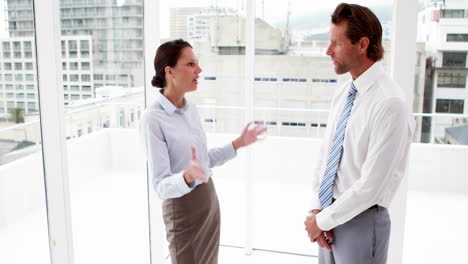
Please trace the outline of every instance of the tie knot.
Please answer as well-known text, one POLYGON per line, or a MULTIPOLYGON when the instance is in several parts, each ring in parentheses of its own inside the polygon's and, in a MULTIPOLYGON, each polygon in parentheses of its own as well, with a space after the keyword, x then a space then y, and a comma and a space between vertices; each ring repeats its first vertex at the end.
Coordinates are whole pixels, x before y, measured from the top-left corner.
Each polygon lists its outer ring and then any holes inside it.
POLYGON ((350 88, 349 91, 349 95, 350 95, 354 96, 357 92, 357 90, 354 84, 354 83, 351 82, 350 88))

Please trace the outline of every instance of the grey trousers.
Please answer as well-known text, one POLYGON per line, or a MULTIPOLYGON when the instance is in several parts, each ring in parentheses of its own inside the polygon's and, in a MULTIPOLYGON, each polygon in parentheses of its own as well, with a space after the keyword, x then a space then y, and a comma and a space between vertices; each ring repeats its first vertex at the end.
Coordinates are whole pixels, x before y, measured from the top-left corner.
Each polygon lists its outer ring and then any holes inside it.
POLYGON ((377 208, 373 208, 366 210, 349 221, 333 229, 334 241, 332 247, 332 251, 322 248, 319 249, 319 264, 385 264, 387 260, 388 247, 391 224, 390 218, 386 208, 378 206, 377 208))

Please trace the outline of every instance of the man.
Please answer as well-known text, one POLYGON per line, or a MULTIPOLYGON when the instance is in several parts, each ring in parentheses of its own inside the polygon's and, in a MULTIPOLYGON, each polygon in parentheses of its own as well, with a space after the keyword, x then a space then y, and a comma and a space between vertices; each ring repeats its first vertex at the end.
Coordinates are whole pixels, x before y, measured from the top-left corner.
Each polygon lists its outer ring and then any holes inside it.
POLYGON ((310 240, 319 244, 319 264, 362 264, 366 263, 380 264, 386 263, 390 230, 390 220, 387 209, 405 173, 409 148, 414 128, 414 122, 403 92, 384 70, 379 61, 383 58, 382 35, 382 27, 376 16, 368 8, 352 4, 339 4, 332 15, 330 31, 330 44, 327 51, 333 62, 336 74, 350 73, 352 79, 339 89, 332 100, 327 129, 322 145, 319 162, 314 175, 313 192, 313 200, 305 224, 310 240))

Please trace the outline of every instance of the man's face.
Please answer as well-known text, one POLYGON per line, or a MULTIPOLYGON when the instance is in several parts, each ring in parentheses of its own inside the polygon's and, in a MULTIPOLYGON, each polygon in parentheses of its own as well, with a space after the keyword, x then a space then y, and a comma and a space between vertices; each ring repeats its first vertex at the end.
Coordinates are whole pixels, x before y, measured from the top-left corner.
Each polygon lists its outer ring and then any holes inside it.
POLYGON ((343 74, 348 72, 355 68, 359 65, 359 61, 358 56, 359 55, 358 42, 356 44, 352 44, 350 39, 346 37, 347 22, 343 22, 337 25, 331 23, 329 37, 330 35, 330 43, 327 50, 326 54, 330 56, 334 64, 336 74, 343 74))

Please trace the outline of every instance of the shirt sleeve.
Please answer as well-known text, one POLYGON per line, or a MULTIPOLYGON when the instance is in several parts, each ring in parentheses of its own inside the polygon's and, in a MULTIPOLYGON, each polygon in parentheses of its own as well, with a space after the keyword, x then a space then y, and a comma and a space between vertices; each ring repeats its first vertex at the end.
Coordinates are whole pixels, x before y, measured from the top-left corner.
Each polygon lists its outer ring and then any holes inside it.
POLYGON ((214 167, 219 166, 230 160, 234 158, 237 154, 231 142, 227 144, 222 147, 220 147, 209 149, 208 153, 209 159, 209 168, 213 168, 214 167))
POLYGON ((148 168, 149 174, 152 180, 153 186, 160 199, 166 199, 180 197, 190 192, 194 188, 188 186, 185 181, 183 175, 183 171, 176 173, 171 172, 170 160, 167 145, 164 139, 164 135, 159 126, 157 120, 147 120, 147 116, 144 116, 140 122, 140 127, 139 131, 143 144, 148 163, 148 168))
POLYGON ((383 102, 370 124, 371 129, 366 159, 361 169, 361 177, 332 204, 320 212, 317 216, 317 224, 321 230, 330 230, 339 225, 345 223, 370 207, 378 203, 378 195, 385 190, 385 188, 390 181, 394 181, 401 182, 404 173, 399 170, 399 164, 406 161, 408 151, 412 136, 412 122, 411 115, 404 101, 399 98, 391 98, 383 102))

